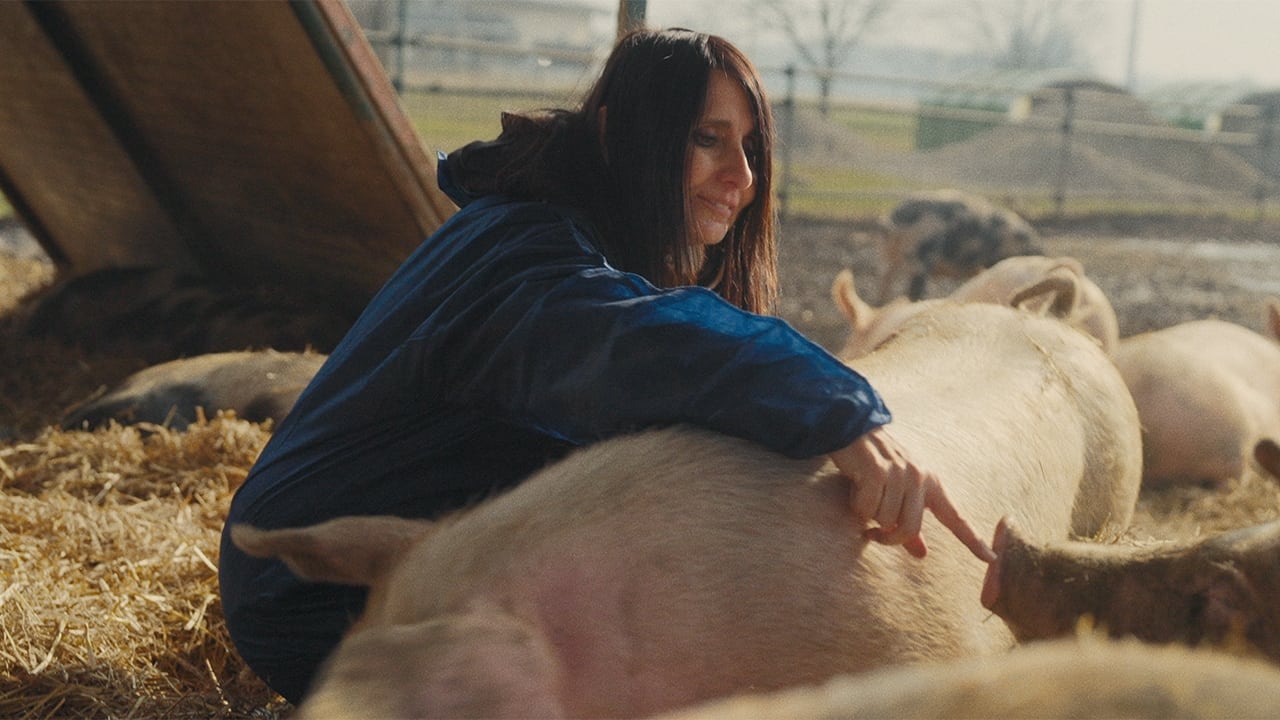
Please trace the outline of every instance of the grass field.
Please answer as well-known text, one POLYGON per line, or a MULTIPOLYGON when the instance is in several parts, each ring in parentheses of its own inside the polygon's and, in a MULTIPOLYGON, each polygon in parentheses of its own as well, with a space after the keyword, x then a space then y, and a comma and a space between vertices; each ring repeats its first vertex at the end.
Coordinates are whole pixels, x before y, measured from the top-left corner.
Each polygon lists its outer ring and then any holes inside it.
POLYGON ((530 110, 539 108, 564 105, 572 101, 551 95, 442 92, 406 92, 401 97, 401 104, 412 125, 423 140, 427 150, 433 153, 437 150, 451 151, 473 140, 494 138, 500 130, 499 120, 501 112, 530 110))

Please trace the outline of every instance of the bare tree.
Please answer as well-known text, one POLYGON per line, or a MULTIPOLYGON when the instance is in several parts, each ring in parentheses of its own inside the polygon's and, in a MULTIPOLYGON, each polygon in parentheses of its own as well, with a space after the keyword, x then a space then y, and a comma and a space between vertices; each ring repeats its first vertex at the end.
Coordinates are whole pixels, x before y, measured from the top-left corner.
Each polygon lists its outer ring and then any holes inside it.
POLYGON ((979 52, 988 56, 996 68, 1038 70, 1063 67, 1087 66, 1089 58, 1081 39, 1088 37, 1087 29, 1096 18, 1096 8, 1093 4, 1064 0, 969 0, 962 10, 971 28, 973 41, 979 52))
POLYGON ((806 66, 815 73, 819 83, 821 114, 827 116, 831 89, 834 76, 847 62, 866 32, 885 14, 892 4, 892 0, 753 0, 751 6, 760 22, 774 23, 784 33, 806 66))

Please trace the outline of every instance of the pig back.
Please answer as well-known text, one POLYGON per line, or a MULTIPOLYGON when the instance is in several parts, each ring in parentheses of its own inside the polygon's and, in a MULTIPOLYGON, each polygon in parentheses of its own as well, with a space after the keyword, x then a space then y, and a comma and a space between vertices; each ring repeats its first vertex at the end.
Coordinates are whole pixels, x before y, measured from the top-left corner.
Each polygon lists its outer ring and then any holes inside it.
POLYGON ((584 715, 619 715, 641 707, 647 712, 732 692, 746 686, 775 688, 821 680, 836 672, 858 672, 887 664, 977 653, 1007 646, 1011 639, 999 621, 980 625, 986 613, 977 601, 983 566, 956 542, 949 548, 938 529, 932 531, 938 545, 927 563, 909 557, 902 549, 868 545, 849 513, 849 486, 824 459, 791 460, 744 441, 689 427, 675 427, 606 441, 579 451, 456 521, 405 558, 383 610, 369 609, 393 621, 467 611, 478 596, 532 620, 560 649, 570 702, 584 715))
POLYGON ((1141 433, 1135 405, 1115 366, 1095 342, 1058 321, 996 305, 945 302, 920 315, 879 351, 853 362, 882 394, 896 419, 889 430, 938 473, 955 502, 978 529, 992 531, 1005 514, 1042 539, 1117 536, 1129 525, 1141 480, 1141 433))
POLYGON ((979 662, 969 660, 914 667, 889 668, 855 677, 838 677, 819 687, 797 688, 771 694, 742 695, 684 709, 661 716, 660 720, 754 720, 758 718, 842 718, 846 720, 889 718, 1075 718, 1079 720, 1123 718, 1272 718, 1280 716, 1280 671, 1273 666, 1231 654, 1133 642, 1112 642, 1087 636, 1081 638, 1037 643, 979 662))
POLYGON ((1125 377, 1139 377, 1145 372, 1158 371, 1168 375, 1188 373, 1194 378, 1217 374, 1237 380, 1241 386, 1273 400, 1280 396, 1280 347, 1272 340, 1245 327, 1221 320, 1209 319, 1188 322, 1126 338, 1116 359, 1125 377))
POLYGON ((1280 348, 1271 340, 1242 326, 1218 320, 1196 320, 1123 339, 1115 358, 1136 402, 1143 421, 1147 482, 1205 481, 1224 482, 1243 473, 1258 439, 1280 437, 1280 348))

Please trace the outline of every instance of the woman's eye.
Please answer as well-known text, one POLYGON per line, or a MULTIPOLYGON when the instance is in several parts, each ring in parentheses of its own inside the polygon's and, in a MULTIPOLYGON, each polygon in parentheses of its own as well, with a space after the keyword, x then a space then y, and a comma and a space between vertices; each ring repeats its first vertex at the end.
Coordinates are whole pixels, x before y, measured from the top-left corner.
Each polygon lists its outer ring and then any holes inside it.
POLYGON ((716 135, 713 133, 705 131, 695 131, 693 138, 694 143, 702 147, 711 147, 716 143, 717 139, 716 135))

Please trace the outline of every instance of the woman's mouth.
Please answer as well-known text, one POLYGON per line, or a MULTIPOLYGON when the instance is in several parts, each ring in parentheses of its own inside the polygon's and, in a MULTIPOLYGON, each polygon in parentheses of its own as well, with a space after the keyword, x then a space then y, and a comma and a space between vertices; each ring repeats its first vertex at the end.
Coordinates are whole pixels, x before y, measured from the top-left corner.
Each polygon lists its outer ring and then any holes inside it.
POLYGON ((730 224, 736 213, 736 203, 731 200, 719 200, 703 197, 702 201, 705 207, 709 209, 711 213, 717 221, 730 224))

